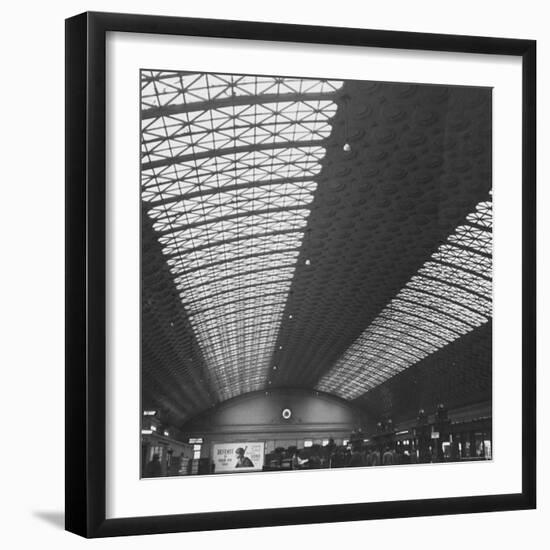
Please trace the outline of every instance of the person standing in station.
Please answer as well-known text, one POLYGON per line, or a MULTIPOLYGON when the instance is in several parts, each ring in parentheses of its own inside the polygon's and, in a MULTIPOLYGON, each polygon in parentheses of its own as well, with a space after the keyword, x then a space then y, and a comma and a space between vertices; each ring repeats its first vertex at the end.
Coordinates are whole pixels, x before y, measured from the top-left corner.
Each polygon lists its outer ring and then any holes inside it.
POLYGON ((382 457, 382 464, 385 465, 393 465, 394 463, 394 455, 390 449, 389 447, 385 447, 384 453, 382 457))
POLYGON ((145 473, 145 477, 159 477, 162 475, 162 471, 159 454, 154 453, 152 457, 152 460, 147 464, 145 473))
POLYGON ((360 467, 365 465, 364 458, 361 448, 361 445, 357 442, 353 447, 352 453, 347 467, 360 467))
POLYGON ((378 448, 374 448, 370 456, 370 460, 368 464, 370 466, 379 466, 381 462, 381 456, 380 452, 378 448))

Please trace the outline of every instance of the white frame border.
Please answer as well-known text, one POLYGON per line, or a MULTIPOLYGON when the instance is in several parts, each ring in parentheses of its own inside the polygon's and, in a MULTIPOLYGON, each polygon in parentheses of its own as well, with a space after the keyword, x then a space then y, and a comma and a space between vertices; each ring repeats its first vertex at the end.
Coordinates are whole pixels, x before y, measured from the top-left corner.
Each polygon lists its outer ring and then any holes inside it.
POLYGON ((521 209, 522 63, 519 57, 371 48, 108 32, 106 43, 106 145, 107 263, 106 452, 106 518, 111 518, 284 507, 516 493, 521 492, 521 444, 509 444, 510 434, 522 433, 521 388, 521 209), (493 195, 494 211, 493 432, 495 459, 489 462, 320 471, 248 474, 241 476, 192 476, 146 480, 139 480, 139 298, 139 68, 151 68, 251 74, 276 74, 334 78, 489 86, 493 86, 493 195), (506 440, 506 452, 499 446, 506 440), (211 495, 232 495, 215 499, 211 495))

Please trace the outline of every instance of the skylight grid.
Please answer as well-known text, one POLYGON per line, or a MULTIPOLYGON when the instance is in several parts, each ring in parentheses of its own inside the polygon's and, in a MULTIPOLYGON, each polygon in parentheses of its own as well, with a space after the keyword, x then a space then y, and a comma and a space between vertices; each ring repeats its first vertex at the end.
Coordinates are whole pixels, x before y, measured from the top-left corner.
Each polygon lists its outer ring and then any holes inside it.
POLYGON ((333 97, 343 84, 335 81, 144 71, 142 75, 142 197, 195 334, 220 399, 227 399, 245 391, 253 391, 265 386, 273 352, 294 272, 325 152, 325 142, 332 130, 331 121, 338 109, 333 97))
POLYGON ((273 281, 277 277, 284 277, 291 279, 294 272, 295 264, 294 260, 290 263, 276 267, 255 268, 247 272, 240 272, 232 276, 228 276, 223 274, 212 280, 195 282, 184 285, 182 281, 187 281, 188 277, 176 277, 177 289, 184 291, 180 295, 185 304, 186 300, 189 296, 199 297, 199 291, 205 291, 209 294, 212 293, 218 293, 231 289, 236 285, 240 285, 252 282, 264 281, 268 280, 273 281))
POLYGON ((486 230, 467 225, 458 227, 454 234, 449 239, 448 243, 460 243, 464 246, 489 255, 491 254, 492 244, 491 235, 486 230))
POLYGON ((218 242, 233 238, 255 236, 277 230, 282 231, 300 229, 304 229, 307 223, 307 218, 309 214, 309 209, 303 209, 287 211, 252 213, 248 216, 238 217, 231 220, 207 219, 196 225, 185 228, 171 228, 175 231, 160 234, 159 241, 166 246, 165 253, 170 254, 177 253, 182 245, 197 247, 213 242, 218 242), (170 249, 171 240, 175 250, 170 249))
POLYGON ((332 128, 327 120, 334 115, 336 108, 335 104, 327 101, 305 102, 272 103, 242 106, 238 108, 200 111, 191 115, 187 113, 162 117, 152 121, 144 120, 142 126, 143 154, 150 162, 168 157, 199 153, 212 150, 214 146, 221 150, 253 145, 286 142, 321 140, 329 136, 332 128))
POLYGON ((312 200, 316 186, 315 182, 308 182, 308 185, 282 184, 265 188, 242 190, 238 189, 228 192, 221 192, 210 196, 195 197, 180 201, 171 203, 169 208, 162 206, 155 207, 149 210, 149 215, 154 221, 154 230, 161 231, 166 229, 167 224, 173 226, 187 225, 197 223, 206 218, 211 223, 228 216, 245 216, 249 213, 275 208, 307 206, 312 200))
POLYGON ((253 182, 278 180, 307 175, 311 177, 317 175, 322 167, 318 164, 325 154, 325 148, 321 145, 296 145, 295 146, 242 150, 230 152, 218 151, 210 157, 206 156, 189 157, 185 156, 175 157, 173 162, 158 166, 148 166, 149 161, 146 162, 142 172, 142 186, 153 193, 152 197, 159 199, 167 198, 166 193, 178 191, 176 196, 184 195, 188 192, 197 191, 197 185, 203 191, 241 182, 253 182))
POLYGON ((238 257, 228 257, 219 264, 214 265, 210 264, 202 266, 194 270, 181 271, 176 268, 170 270, 177 278, 178 282, 184 278, 199 277, 203 279, 214 280, 222 269, 226 276, 236 274, 245 273, 256 268, 268 267, 277 268, 282 264, 296 261, 299 254, 299 250, 281 250, 275 249, 264 255, 257 255, 238 257))
MULTIPOLYGON (((207 311, 230 304, 238 303, 256 298, 258 290, 257 287, 253 287, 243 290, 231 290, 218 295, 214 298, 210 298, 207 307, 205 308, 204 300, 200 299, 194 302, 189 302, 186 304, 191 312, 207 311)), ((288 286, 287 280, 277 283, 265 283, 262 288, 265 296, 274 296, 285 293, 288 286)))
POLYGON ((470 308, 475 303, 474 309, 481 315, 490 316, 492 308, 491 300, 486 298, 480 294, 474 294, 463 289, 456 285, 452 286, 442 281, 425 277, 421 275, 415 275, 408 284, 408 288, 421 291, 428 295, 445 296, 447 300, 452 303, 466 304, 470 304, 470 308))
POLYGON ((266 284, 275 285, 280 282, 286 285, 291 281, 292 277, 293 267, 281 270, 280 268, 273 269, 268 277, 270 283, 265 283, 262 279, 258 277, 255 270, 250 274, 239 274, 239 283, 237 286, 231 278, 219 280, 213 289, 210 285, 195 285, 188 290, 193 290, 192 296, 184 303, 192 307, 200 303, 204 300, 214 300, 230 292, 243 289, 252 289, 253 292, 257 292, 259 286, 266 284))
POLYGON ((491 280, 489 276, 481 275, 464 270, 460 266, 456 267, 446 264, 437 263, 429 261, 425 263, 418 272, 418 275, 424 278, 453 282, 459 288, 465 291, 485 297, 491 294, 491 280))
POLYGON ((255 319, 257 314, 268 315, 278 313, 283 311, 286 300, 282 299, 277 300, 270 296, 263 296, 258 299, 254 298, 238 304, 226 304, 214 310, 206 308, 194 314, 191 321, 192 326, 200 326, 214 328, 220 323, 243 323, 250 319, 255 319), (262 303, 264 298, 270 301, 262 303))
POLYGON ((426 349, 433 347, 433 351, 445 344, 445 339, 431 330, 425 328, 418 323, 409 324, 401 318, 397 319, 393 316, 389 316, 389 311, 383 311, 375 320, 371 326, 375 329, 379 326, 383 332, 393 337, 398 338, 405 334, 417 340, 419 345, 426 349))
POLYGON ((194 103, 214 100, 233 99, 237 97, 249 96, 253 98, 274 94, 283 99, 285 94, 332 94, 342 86, 342 81, 335 81, 262 76, 230 75, 217 75, 201 73, 184 73, 177 71, 143 71, 141 92, 142 102, 142 110, 161 106, 182 104, 189 105, 194 103))
POLYGON ((466 217, 466 223, 458 227, 419 270, 396 296, 342 356, 331 370, 322 377, 317 386, 318 390, 334 393, 346 399, 354 399, 358 397, 455 340, 487 322, 492 317, 492 201, 485 201, 478 204, 475 211, 466 217))
MULTIPOLYGON (((273 235, 264 236, 260 236, 212 246, 195 250, 191 249, 183 256, 176 254, 166 260, 169 266, 184 268, 190 268, 219 261, 226 258, 238 257, 248 254, 251 249, 258 254, 270 252, 272 249, 274 237, 273 235)), ((298 248, 301 243, 301 234, 294 232, 279 237, 278 241, 281 248, 290 249, 298 248)))
MULTIPOLYGON (((233 248, 227 254, 223 254, 223 252, 211 255, 204 255, 201 259, 190 258, 187 263, 185 259, 171 260, 167 263, 172 267, 171 272, 175 274, 189 273, 195 270, 222 265, 227 268, 227 263, 236 261, 260 259, 264 256, 268 257, 273 254, 273 248, 263 247, 259 247, 251 254, 249 248, 243 247, 238 248, 233 248)), ((297 242, 289 243, 287 247, 279 247, 280 252, 285 254, 289 257, 293 257, 301 243, 297 242)))

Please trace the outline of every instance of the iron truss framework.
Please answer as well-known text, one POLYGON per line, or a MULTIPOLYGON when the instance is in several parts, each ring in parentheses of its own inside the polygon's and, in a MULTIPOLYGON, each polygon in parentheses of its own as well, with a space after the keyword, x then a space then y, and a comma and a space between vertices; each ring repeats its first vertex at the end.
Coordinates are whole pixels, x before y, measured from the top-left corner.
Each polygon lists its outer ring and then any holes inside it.
POLYGON ((177 72, 141 71, 142 121, 142 156, 141 165, 142 201, 151 220, 203 356, 219 401, 264 387, 301 246, 325 151, 324 145, 332 130, 331 121, 338 109, 333 97, 343 84, 339 81, 177 72))
POLYGON ((492 315, 492 203, 490 199, 478 204, 475 211, 468 215, 465 223, 457 228, 396 296, 338 360, 333 368, 323 376, 317 385, 317 389, 336 394, 346 399, 355 399, 438 350, 489 321, 492 315))

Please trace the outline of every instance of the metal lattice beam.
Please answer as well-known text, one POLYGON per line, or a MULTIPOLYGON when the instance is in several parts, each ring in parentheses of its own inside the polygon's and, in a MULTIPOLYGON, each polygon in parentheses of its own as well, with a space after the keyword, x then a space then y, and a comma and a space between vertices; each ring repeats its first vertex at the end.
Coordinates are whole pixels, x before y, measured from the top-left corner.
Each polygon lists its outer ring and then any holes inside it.
MULTIPOLYGON (((170 157, 149 162, 142 162, 142 170, 144 171, 173 165, 191 161, 194 162, 204 159, 227 156, 232 156, 260 151, 286 149, 292 149, 321 146, 325 144, 325 140, 305 140, 301 141, 288 141, 261 143, 245 146, 214 150, 170 157)), ((142 155, 143 158, 148 157, 145 151, 142 155)))
POLYGON ((304 102, 325 100, 334 98, 335 94, 325 93, 306 93, 266 94, 255 96, 239 96, 222 98, 205 101, 167 105, 156 108, 144 109, 142 112, 142 119, 146 120, 154 118, 169 117, 178 114, 200 111, 206 111, 246 105, 256 105, 283 102, 304 102))

